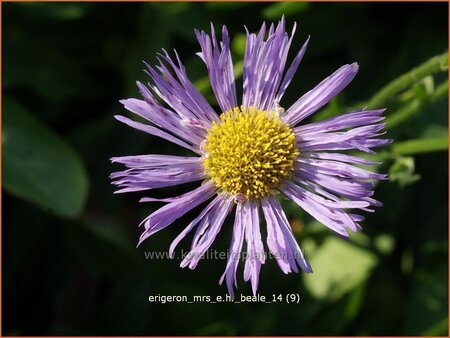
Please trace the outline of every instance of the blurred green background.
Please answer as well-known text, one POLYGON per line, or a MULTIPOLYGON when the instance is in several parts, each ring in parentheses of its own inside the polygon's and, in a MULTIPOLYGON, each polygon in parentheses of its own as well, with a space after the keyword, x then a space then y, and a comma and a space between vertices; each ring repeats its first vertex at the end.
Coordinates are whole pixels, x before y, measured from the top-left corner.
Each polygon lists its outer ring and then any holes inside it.
MULTIPOLYGON (((447 3, 200 3, 2 3, 3 47, 2 132, 3 160, 2 220, 3 285, 3 335, 408 335, 447 335, 448 199, 447 41, 448 13, 447 3), (141 196, 174 196, 196 185, 160 189, 152 193, 114 195, 108 175, 121 167, 108 163, 111 156, 153 153, 185 154, 182 149, 114 121, 113 114, 126 114, 118 99, 138 96, 135 80, 147 81, 142 60, 154 64, 157 51, 176 48, 196 85, 214 103, 203 64, 195 54, 199 49, 192 29, 209 29, 209 22, 227 25, 232 36, 232 50, 238 76, 245 46, 244 25, 256 32, 263 20, 276 21, 284 14, 290 28, 295 20, 299 26, 293 43, 295 50, 311 34, 310 46, 282 103, 284 108, 344 63, 358 62, 361 70, 351 85, 316 116, 315 120, 363 106, 388 108, 388 137, 395 139, 394 144, 381 150, 375 157, 385 163, 374 170, 390 173, 390 180, 377 185, 375 197, 386 204, 363 222, 364 231, 344 242, 292 204, 284 201, 291 224, 315 271, 313 275, 284 275, 272 259, 262 269, 259 292, 264 295, 298 293, 301 297, 300 304, 160 304, 147 302, 148 295, 225 295, 226 288, 217 284, 227 262, 221 260, 203 260, 195 271, 179 268, 179 260, 145 260, 144 251, 165 250, 198 209, 136 248, 139 221, 161 205, 137 203, 141 196)), ((229 248, 231 218, 212 247, 220 251, 229 248)), ((239 269, 239 293, 252 294, 239 269)), ((182 242, 183 250, 189 249, 189 241, 182 242)))

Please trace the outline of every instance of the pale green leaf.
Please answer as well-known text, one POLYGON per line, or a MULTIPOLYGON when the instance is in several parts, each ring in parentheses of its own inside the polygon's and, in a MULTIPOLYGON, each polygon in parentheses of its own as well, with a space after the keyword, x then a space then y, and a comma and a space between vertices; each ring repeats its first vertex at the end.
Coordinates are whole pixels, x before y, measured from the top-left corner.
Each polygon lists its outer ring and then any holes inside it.
POLYGON ((350 242, 334 237, 328 237, 322 245, 311 253, 308 257, 309 261, 313 268, 314 272, 310 274, 303 274, 306 288, 314 297, 321 299, 337 299, 354 288, 367 278, 370 271, 375 265, 377 261, 376 256, 366 250, 356 246, 350 242))

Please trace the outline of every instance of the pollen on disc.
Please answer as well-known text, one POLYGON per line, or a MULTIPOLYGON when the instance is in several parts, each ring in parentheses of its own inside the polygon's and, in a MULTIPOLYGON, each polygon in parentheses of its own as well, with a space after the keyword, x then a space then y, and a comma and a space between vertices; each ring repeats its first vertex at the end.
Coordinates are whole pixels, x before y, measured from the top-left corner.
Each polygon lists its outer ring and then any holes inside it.
POLYGON ((231 195, 243 194, 249 199, 256 199, 267 195, 274 191, 284 178, 291 174, 295 159, 300 153, 296 146, 295 136, 289 125, 283 122, 275 112, 262 111, 252 107, 247 108, 237 107, 222 114, 219 123, 214 123, 207 135, 204 150, 207 154, 203 161, 205 171, 219 189, 231 195))

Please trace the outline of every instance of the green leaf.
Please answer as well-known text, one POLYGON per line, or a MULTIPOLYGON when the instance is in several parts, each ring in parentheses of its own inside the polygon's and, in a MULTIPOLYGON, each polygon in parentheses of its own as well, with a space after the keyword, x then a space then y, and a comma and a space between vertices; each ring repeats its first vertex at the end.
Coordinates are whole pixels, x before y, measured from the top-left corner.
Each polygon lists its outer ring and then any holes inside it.
POLYGON ((393 144, 392 148, 391 148, 393 152, 399 154, 403 155, 407 155, 432 152, 446 150, 448 149, 448 136, 443 137, 423 139, 410 140, 393 144))
POLYGON ((309 9, 311 3, 305 2, 280 2, 271 5, 264 9, 262 15, 264 19, 273 20, 278 20, 282 15, 288 16, 300 13, 309 9))
POLYGON ((36 204, 40 207, 57 215, 70 218, 78 216, 82 211, 87 197, 88 183, 87 175, 82 162, 69 144, 55 134, 28 112, 17 102, 9 98, 5 98, 3 109, 3 136, 2 140, 4 156, 3 170, 4 174, 3 185, 8 192, 36 204))
POLYGON ((353 289, 367 278, 369 272, 375 266, 377 259, 375 255, 368 251, 354 245, 350 242, 334 237, 328 237, 323 244, 308 256, 310 263, 314 269, 313 273, 303 275, 305 286, 314 297, 321 299, 336 299, 353 289))

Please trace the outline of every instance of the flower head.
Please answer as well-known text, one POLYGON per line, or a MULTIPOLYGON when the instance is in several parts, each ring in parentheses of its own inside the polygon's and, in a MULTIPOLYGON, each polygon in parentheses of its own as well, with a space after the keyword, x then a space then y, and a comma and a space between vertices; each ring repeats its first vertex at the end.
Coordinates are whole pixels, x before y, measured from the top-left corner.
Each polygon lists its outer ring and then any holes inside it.
POLYGON ((295 28, 290 36, 285 30, 284 17, 276 26, 272 25, 267 29, 264 23, 257 35, 248 32, 243 71, 243 97, 240 105, 237 99, 230 48, 230 41, 226 26, 222 30, 222 40, 218 41, 213 26, 211 36, 203 32, 195 32, 201 48, 199 55, 206 65, 210 81, 221 112, 216 112, 189 80, 183 65, 175 51, 176 62, 165 51, 160 55, 159 66, 146 68, 151 80, 148 87, 137 82, 144 100, 130 99, 121 101, 127 109, 145 119, 149 123, 140 123, 123 116, 115 116, 118 120, 132 127, 165 139, 194 152, 193 156, 147 155, 116 157, 112 161, 124 164, 128 169, 112 174, 113 183, 121 188, 118 192, 142 191, 197 181, 201 182, 198 188, 177 197, 164 199, 142 198, 142 202, 165 202, 166 204, 143 220, 144 229, 139 244, 152 235, 166 227, 195 207, 208 202, 202 211, 174 240, 169 249, 171 256, 177 245, 187 234, 195 229, 191 252, 180 265, 195 268, 203 254, 210 248, 228 215, 235 207, 235 215, 230 248, 231 254, 220 282, 226 281, 229 293, 233 294, 239 258, 245 244, 246 256, 243 279, 251 281, 253 292, 257 290, 261 265, 265 263, 265 251, 261 233, 260 209, 265 220, 267 237, 265 242, 284 273, 297 272, 299 267, 306 272, 312 271, 297 242, 278 198, 281 194, 293 201, 327 227, 343 236, 348 236, 347 230, 358 231, 363 217, 349 212, 350 208, 371 211, 370 206, 382 205, 372 198, 374 186, 372 181, 386 179, 385 175, 371 172, 359 166, 375 163, 340 151, 355 150, 371 153, 373 148, 388 144, 390 140, 377 138, 384 127, 382 114, 384 110, 359 110, 317 122, 305 124, 301 122, 326 104, 352 81, 358 70, 357 63, 344 65, 300 98, 286 110, 281 107, 280 102, 299 65, 308 44, 309 38, 300 49, 287 69, 287 58, 295 28))

